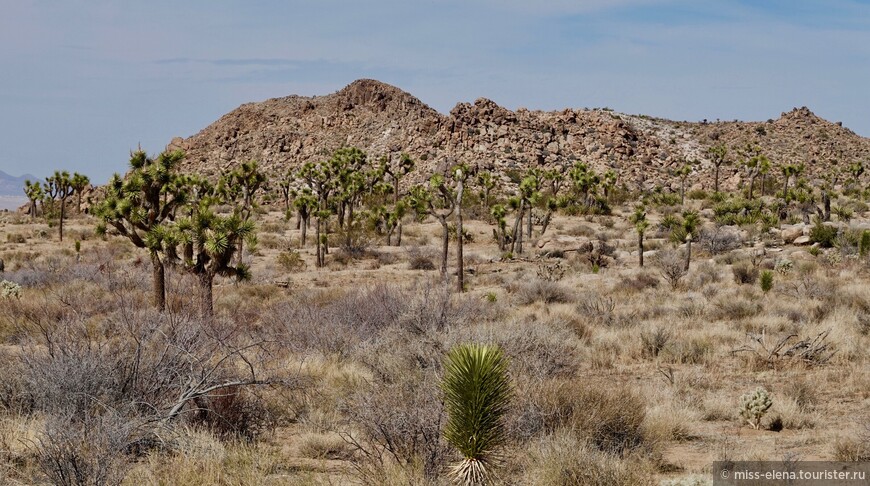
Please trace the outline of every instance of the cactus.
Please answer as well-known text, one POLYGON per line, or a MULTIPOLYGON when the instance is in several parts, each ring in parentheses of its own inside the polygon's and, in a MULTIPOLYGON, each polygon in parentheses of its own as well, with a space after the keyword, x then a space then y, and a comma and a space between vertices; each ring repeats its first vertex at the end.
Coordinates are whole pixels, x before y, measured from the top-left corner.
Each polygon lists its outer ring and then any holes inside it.
POLYGON ((5 299, 9 299, 14 298, 19 299, 21 294, 21 286, 17 283, 6 280, 2 280, 4 281, 0 281, 0 297, 5 299))
POLYGON ((763 417, 772 405, 772 400, 764 388, 758 387, 754 392, 746 394, 742 396, 739 411, 740 416, 744 419, 755 429, 759 429, 763 417))

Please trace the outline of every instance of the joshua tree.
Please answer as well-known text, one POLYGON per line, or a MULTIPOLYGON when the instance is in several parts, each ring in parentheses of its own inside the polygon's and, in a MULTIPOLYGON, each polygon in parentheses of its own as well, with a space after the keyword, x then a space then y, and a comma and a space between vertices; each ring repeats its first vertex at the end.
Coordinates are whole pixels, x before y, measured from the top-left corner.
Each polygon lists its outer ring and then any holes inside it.
POLYGON ((81 208, 82 196, 84 191, 90 184, 90 179, 85 175, 80 174, 75 172, 72 177, 70 182, 73 190, 76 196, 77 209, 76 213, 79 214, 81 213, 81 208))
POLYGON ((743 164, 749 178, 749 184, 748 197, 751 201, 753 197, 754 183, 762 168, 763 162, 766 158, 761 152, 759 147, 750 145, 749 144, 743 149, 742 154, 746 159, 743 164))
POLYGON ((277 177, 278 185, 284 205, 285 212, 290 211, 291 199, 293 195, 293 186, 296 181, 296 175, 292 169, 289 169, 281 175, 277 177))
POLYGON ((316 164, 308 162, 299 171, 299 177, 307 186, 312 195, 317 199, 317 206, 314 212, 315 222, 316 266, 320 269, 325 263, 325 256, 328 250, 328 243, 326 223, 331 214, 330 206, 332 196, 336 188, 336 177, 333 169, 334 165, 329 162, 321 162, 316 164))
POLYGON ((630 222, 633 224, 638 235, 638 257, 639 265, 642 269, 644 265, 644 239, 645 231, 649 228, 649 223, 646 216, 646 209, 642 206, 638 206, 633 214, 630 218, 630 222))
POLYGON ((760 186, 760 195, 765 197, 766 189, 767 175, 771 168, 771 162, 769 158, 762 154, 760 154, 758 162, 758 172, 761 177, 760 186))
POLYGON ((727 147, 723 144, 718 144, 708 149, 708 153, 714 166, 714 192, 719 192, 719 179, 721 166, 727 164, 727 147))
POLYGON ((506 250, 507 236, 507 224, 505 218, 507 210, 502 204, 497 204, 492 207, 490 214, 495 219, 495 223, 497 227, 494 231, 494 233, 499 245, 499 250, 503 252, 506 250))
POLYGON ((783 192, 783 197, 784 201, 789 202, 790 198, 788 194, 788 187, 789 181, 791 177, 797 177, 804 172, 804 164, 789 164, 782 167, 781 170, 784 179, 783 192))
POLYGON ((36 219, 38 210, 37 203, 43 200, 45 196, 42 185, 38 182, 32 182, 29 180, 25 180, 24 192, 28 199, 30 204, 29 213, 32 219, 36 219))
MULTIPOLYGON (((521 225, 526 209, 531 215, 531 210, 532 206, 540 196, 540 181, 536 175, 530 174, 523 179, 520 183, 517 196, 510 200, 511 206, 515 208, 517 214, 512 233, 511 252, 522 254, 523 250, 522 246, 523 232, 521 225)), ((529 237, 531 232, 531 220, 529 220, 529 237)))
POLYGON ((683 164, 681 168, 677 170, 676 174, 680 179, 680 189, 681 205, 685 205, 685 188, 688 177, 692 172, 693 168, 691 163, 688 162, 683 164))
POLYGON ((464 185, 470 174, 468 167, 461 165, 454 168, 453 173, 453 177, 456 184, 455 195, 456 220, 457 242, 457 274, 458 278, 457 285, 457 292, 464 292, 464 266, 463 243, 464 235, 463 230, 462 207, 464 189, 464 185))
POLYGON ((463 458, 453 469, 454 480, 459 484, 470 486, 490 484, 493 478, 493 469, 497 465, 499 448, 505 443, 507 437, 504 420, 512 395, 508 372, 508 361, 499 347, 464 343, 453 348, 448 352, 441 386, 448 418, 444 431, 445 440, 460 452, 463 458))
POLYGON ((63 242, 63 224, 65 217, 65 205, 66 201, 73 193, 73 189, 71 183, 71 178, 68 172, 64 171, 55 171, 54 175, 47 178, 44 187, 44 191, 45 195, 52 199, 60 201, 59 228, 59 240, 63 242))
POLYGON ((163 239, 166 235, 165 226, 175 215, 176 211, 186 200, 187 192, 183 186, 183 179, 173 172, 184 156, 181 151, 161 153, 156 159, 148 157, 144 151, 139 150, 131 154, 130 170, 124 179, 116 173, 106 186, 106 197, 93 211, 101 221, 97 232, 105 232, 107 225, 130 240, 136 247, 148 249, 151 258, 152 268, 153 304, 160 310, 165 309, 165 267, 162 259, 163 239))
POLYGON ((169 226, 165 236, 162 240, 164 250, 174 263, 180 265, 182 269, 197 277, 200 288, 200 310, 202 318, 211 319, 213 315, 213 282, 217 275, 234 277, 239 280, 250 278, 249 267, 241 262, 232 266, 233 256, 241 247, 240 240, 247 240, 250 246, 256 242, 255 228, 252 221, 243 217, 241 205, 236 205, 229 216, 217 215, 213 206, 234 202, 229 200, 204 179, 193 177, 189 179, 191 198, 185 208, 190 216, 178 219, 169 226))
MULTIPOLYGON (((447 263, 449 248, 449 230, 448 219, 453 213, 455 209, 456 195, 446 184, 444 176, 437 174, 430 179, 428 187, 420 185, 412 189, 410 201, 412 206, 419 217, 430 215, 434 216, 442 226, 442 255, 440 271, 441 275, 445 277, 447 270, 447 263)), ((463 236, 459 234, 459 239, 463 236)))
POLYGON ((671 232, 671 239, 674 244, 686 243, 686 251, 684 268, 685 272, 689 270, 691 258, 691 246, 692 242, 695 237, 700 225, 700 219, 697 211, 687 210, 682 212, 682 220, 678 226, 671 232))
POLYGON ((480 188, 479 199, 486 209, 491 207, 491 199, 492 193, 496 186, 497 182, 490 171, 481 171, 477 173, 476 184, 480 188))
MULTIPOLYGON (((243 162, 239 167, 222 176, 218 187, 219 193, 224 200, 234 205, 240 218, 245 222, 250 219, 255 208, 255 194, 266 182, 266 176, 259 170, 257 161, 243 162)), ((238 240, 239 245, 237 254, 238 264, 242 262, 244 238, 238 240)))
POLYGON ((568 173, 574 195, 575 200, 580 202, 583 206, 588 208, 591 204, 591 198, 600 182, 600 177, 583 162, 577 161, 568 173))
MULTIPOLYGON (((307 230, 309 226, 311 215, 317 210, 318 202, 317 198, 311 192, 310 188, 306 188, 296 194, 293 200, 293 204, 297 212, 299 224, 299 228, 301 232, 300 245, 304 248, 306 244, 307 236, 307 230)), ((289 220, 290 215, 289 210, 287 216, 289 220)))

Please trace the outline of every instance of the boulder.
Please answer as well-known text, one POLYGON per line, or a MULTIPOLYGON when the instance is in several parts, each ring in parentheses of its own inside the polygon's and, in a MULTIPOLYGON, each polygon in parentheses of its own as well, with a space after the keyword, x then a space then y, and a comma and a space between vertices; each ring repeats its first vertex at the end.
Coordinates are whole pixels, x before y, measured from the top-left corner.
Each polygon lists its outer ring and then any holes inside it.
POLYGON ((811 240, 810 236, 804 235, 803 235, 794 239, 792 243, 797 246, 807 246, 811 244, 811 240))
POLYGON ((796 224, 794 225, 785 225, 781 227, 780 235, 785 243, 790 244, 794 242, 798 238, 804 235, 804 230, 807 226, 803 224, 796 224))

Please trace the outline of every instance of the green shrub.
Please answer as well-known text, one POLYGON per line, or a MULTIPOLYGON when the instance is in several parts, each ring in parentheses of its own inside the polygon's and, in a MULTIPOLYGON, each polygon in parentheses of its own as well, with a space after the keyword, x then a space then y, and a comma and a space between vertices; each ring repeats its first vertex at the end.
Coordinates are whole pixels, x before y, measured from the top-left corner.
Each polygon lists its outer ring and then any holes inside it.
POLYGON ((773 287, 774 279, 774 275, 772 271, 768 270, 761 271, 760 280, 760 287, 764 293, 768 293, 773 287))
POLYGON ((838 233, 837 227, 823 224, 818 218, 810 231, 810 238, 812 242, 817 243, 824 248, 829 248, 833 247, 838 233))

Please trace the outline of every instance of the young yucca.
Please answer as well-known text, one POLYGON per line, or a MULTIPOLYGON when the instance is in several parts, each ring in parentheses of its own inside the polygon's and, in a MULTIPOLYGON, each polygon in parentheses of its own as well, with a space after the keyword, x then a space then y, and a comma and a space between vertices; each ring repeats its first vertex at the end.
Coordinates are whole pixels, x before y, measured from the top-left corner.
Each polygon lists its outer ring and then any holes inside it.
POLYGON ((507 411, 511 396, 511 388, 508 375, 508 361, 499 347, 494 345, 463 344, 455 346, 448 352, 445 367, 445 372, 441 385, 444 394, 448 420, 444 430, 445 439, 462 454, 463 460, 452 469, 458 483, 470 486, 487 484, 492 475, 492 469, 497 461, 497 449, 505 442, 505 429, 503 418, 507 411))

